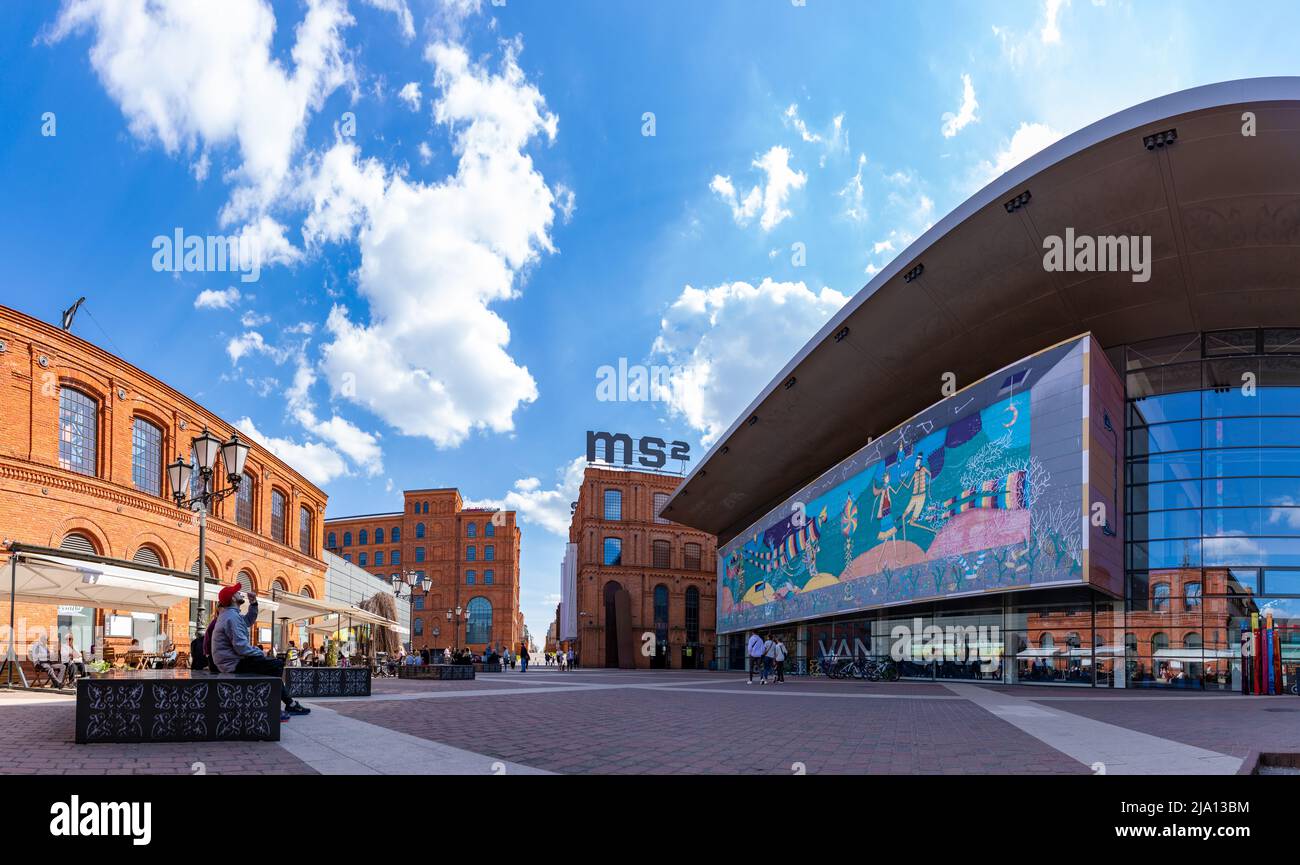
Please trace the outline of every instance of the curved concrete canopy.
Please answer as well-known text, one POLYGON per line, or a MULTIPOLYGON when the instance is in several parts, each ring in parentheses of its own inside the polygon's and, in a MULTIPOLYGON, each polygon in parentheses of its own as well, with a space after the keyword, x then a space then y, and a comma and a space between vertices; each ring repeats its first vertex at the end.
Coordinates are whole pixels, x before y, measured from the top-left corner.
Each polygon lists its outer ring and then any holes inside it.
POLYGON ((1223 328, 1300 325, 1300 77, 1248 79, 1203 86, 1142 103, 1077 131, 1018 165, 971 197, 920 237, 855 295, 772 380, 680 485, 663 512, 668 519, 717 534, 721 545, 779 501, 866 442, 940 399, 942 375, 952 371, 960 388, 1055 341, 1091 331, 1104 347, 1182 333, 1223 328), (1151 280, 1135 284, 1130 273, 1046 272, 1043 238, 1064 235, 1069 227, 1077 235, 1151 235, 1151 280), (1176 128, 1176 143, 1148 151, 1143 137, 1176 128), (1028 204, 1010 214, 1003 204, 1028 189, 1028 204), (1256 136, 1242 135, 1245 111, 1255 112, 1256 136), (924 271, 909 284, 903 277, 919 263, 924 271))

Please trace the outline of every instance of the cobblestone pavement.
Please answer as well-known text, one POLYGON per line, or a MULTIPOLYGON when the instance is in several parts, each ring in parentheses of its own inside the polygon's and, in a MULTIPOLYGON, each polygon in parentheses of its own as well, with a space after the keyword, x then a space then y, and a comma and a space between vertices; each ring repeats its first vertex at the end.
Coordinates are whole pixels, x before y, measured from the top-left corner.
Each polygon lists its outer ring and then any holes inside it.
POLYGON ((1100 722, 1162 739, 1172 749, 1188 745, 1240 758, 1252 749, 1300 752, 1300 699, 1105 690, 994 686, 972 691, 926 682, 871 683, 790 678, 784 685, 748 685, 744 674, 675 671, 533 670, 482 675, 470 682, 376 679, 371 698, 314 700, 315 714, 291 720, 287 729, 311 738, 294 756, 282 743, 76 745, 72 740, 74 701, 70 696, 46 692, 0 692, 0 774, 73 774, 302 773, 387 770, 403 761, 391 750, 406 748, 426 767, 446 753, 451 772, 499 761, 517 768, 566 773, 1089 773, 1089 766, 1063 752, 1059 736, 1034 732, 1045 724, 1100 722), (998 705, 1003 695, 1020 706, 1041 705, 1052 712, 1012 711, 998 705), (352 747, 339 737, 372 736, 383 748, 352 747))

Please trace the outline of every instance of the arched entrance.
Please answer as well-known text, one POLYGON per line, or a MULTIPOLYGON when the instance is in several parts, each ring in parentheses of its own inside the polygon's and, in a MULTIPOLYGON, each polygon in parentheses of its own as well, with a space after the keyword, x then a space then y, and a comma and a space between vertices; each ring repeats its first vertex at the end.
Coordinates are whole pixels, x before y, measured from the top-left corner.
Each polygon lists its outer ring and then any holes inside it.
POLYGON ((631 629, 631 610, 629 594, 618 581, 612 580, 606 583, 603 591, 604 611, 605 649, 604 667, 632 669, 636 666, 631 629))

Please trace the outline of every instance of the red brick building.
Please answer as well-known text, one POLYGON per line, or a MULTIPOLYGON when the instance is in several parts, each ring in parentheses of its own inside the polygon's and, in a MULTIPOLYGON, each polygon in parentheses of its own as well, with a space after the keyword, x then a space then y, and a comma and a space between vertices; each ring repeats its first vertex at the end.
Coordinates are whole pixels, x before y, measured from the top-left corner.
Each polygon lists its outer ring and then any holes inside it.
POLYGON ((326 548, 374 574, 391 580, 411 570, 433 581, 427 594, 417 585, 411 624, 411 642, 415 649, 465 646, 477 651, 510 647, 517 651, 524 634, 519 591, 520 532, 514 511, 465 508, 457 488, 405 490, 402 511, 326 519, 326 548))
POLYGON ((580 664, 587 667, 658 668, 704 668, 713 657, 716 616, 716 537, 660 518, 657 514, 681 480, 676 476, 587 466, 572 517, 568 557, 562 571, 562 601, 558 624, 563 648, 573 645, 580 664), (567 599, 572 599, 572 612, 562 609, 567 599))
MULTIPOLYGON (((198 532, 194 515, 175 506, 164 470, 178 453, 189 455, 191 439, 205 427, 224 441, 234 432, 231 424, 129 363, 66 331, 0 306, 0 539, 69 550, 198 574, 198 532)), ((207 566, 210 576, 225 584, 239 581, 265 595, 273 588, 323 599, 325 566, 320 556, 325 493, 252 440, 240 490, 217 504, 207 523, 207 566)), ((19 653, 34 633, 44 632, 52 644, 71 630, 82 652, 95 645, 125 648, 136 637, 147 650, 164 634, 186 649, 196 604, 179 603, 164 614, 19 603, 15 614, 19 653)), ((9 554, 0 548, 0 567, 7 567, 9 554)), ((218 470, 217 489, 226 486, 225 474, 218 470)))

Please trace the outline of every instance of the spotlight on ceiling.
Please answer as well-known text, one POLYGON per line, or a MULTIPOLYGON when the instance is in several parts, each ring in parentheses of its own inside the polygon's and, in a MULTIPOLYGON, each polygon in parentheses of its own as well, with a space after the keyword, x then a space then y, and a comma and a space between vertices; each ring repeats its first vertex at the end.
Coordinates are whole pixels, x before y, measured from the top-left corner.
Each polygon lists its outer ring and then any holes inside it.
POLYGON ((913 281, 923 273, 924 267, 923 263, 918 263, 903 276, 905 282, 909 283, 913 281))
POLYGON ((1150 151, 1170 145, 1176 142, 1177 138, 1177 134, 1176 129, 1171 129, 1166 131, 1153 134, 1144 137, 1143 142, 1147 150, 1150 151))
POLYGON ((1026 190, 1003 204, 1005 209, 1010 214, 1024 207, 1031 200, 1031 194, 1029 190, 1026 190))

